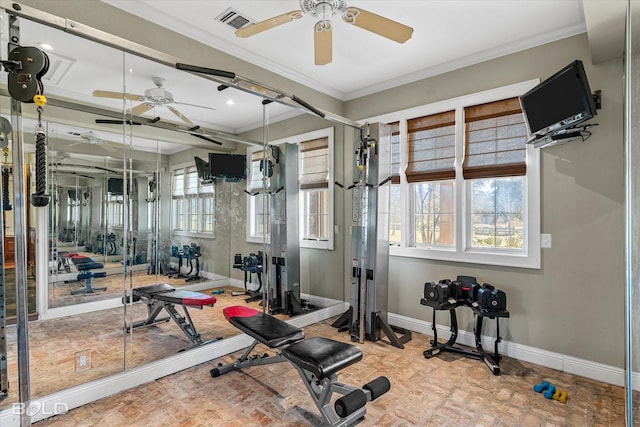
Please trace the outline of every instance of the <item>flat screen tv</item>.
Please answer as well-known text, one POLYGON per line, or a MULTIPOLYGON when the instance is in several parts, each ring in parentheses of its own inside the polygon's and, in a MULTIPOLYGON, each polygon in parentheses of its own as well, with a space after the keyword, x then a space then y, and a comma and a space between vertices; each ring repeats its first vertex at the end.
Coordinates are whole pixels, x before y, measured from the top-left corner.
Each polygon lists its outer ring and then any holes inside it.
POLYGON ((247 178, 247 174, 246 159, 246 155, 214 153, 209 153, 209 168, 211 177, 232 182, 238 182, 247 178))
POLYGON ((565 67, 520 97, 520 102, 530 136, 532 140, 548 136, 558 135, 562 131, 573 128, 597 115, 594 97, 590 89, 583 65, 580 60, 576 60, 565 67))
POLYGON ((123 195, 124 187, 124 182, 123 178, 117 178, 113 177, 108 179, 108 189, 107 191, 113 195, 123 195))

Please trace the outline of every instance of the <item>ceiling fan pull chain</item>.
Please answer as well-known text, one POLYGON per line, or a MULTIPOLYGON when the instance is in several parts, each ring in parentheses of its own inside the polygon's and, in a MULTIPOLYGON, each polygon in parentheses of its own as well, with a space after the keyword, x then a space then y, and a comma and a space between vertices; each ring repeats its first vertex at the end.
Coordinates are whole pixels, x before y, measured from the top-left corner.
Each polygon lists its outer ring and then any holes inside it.
POLYGON ((51 196, 46 194, 47 186, 47 136, 42 124, 41 116, 42 116, 43 107, 46 103, 46 98, 42 94, 38 94, 33 97, 34 102, 38 105, 37 109, 38 119, 35 135, 35 181, 36 191, 31 196, 31 205, 38 207, 43 207, 48 205, 51 196))

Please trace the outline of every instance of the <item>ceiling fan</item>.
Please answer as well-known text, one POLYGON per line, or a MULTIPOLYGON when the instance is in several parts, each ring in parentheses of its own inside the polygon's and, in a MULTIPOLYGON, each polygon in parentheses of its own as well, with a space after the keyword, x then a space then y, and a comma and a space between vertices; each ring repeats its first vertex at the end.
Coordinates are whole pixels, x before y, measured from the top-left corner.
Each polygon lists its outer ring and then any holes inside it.
POLYGON ((69 130, 68 134, 80 138, 80 141, 75 142, 69 145, 70 146, 76 145, 82 143, 86 143, 94 145, 101 145, 105 147, 105 149, 111 150, 115 150, 116 147, 108 145, 109 141, 107 141, 97 136, 94 132, 90 130, 91 131, 85 132, 81 132, 83 133, 70 131, 69 130))
POLYGON ((165 79, 161 77, 151 77, 155 87, 145 90, 144 95, 116 92, 101 90, 94 90, 92 94, 97 97, 120 99, 124 98, 128 100, 142 102, 130 110, 131 114, 139 116, 155 107, 165 106, 168 110, 179 118, 187 125, 193 126, 194 124, 188 117, 169 104, 176 104, 192 106, 214 110, 214 108, 198 105, 174 101, 174 95, 164 87, 165 79))
POLYGON ((344 22, 372 32, 399 43, 403 43, 411 38, 413 32, 413 28, 376 14, 356 7, 349 7, 346 0, 299 0, 300 10, 291 11, 238 29, 235 33, 237 37, 246 38, 264 31, 300 18, 306 14, 322 19, 314 25, 314 37, 315 65, 324 65, 332 62, 332 24, 328 18, 332 16, 340 14, 344 22))

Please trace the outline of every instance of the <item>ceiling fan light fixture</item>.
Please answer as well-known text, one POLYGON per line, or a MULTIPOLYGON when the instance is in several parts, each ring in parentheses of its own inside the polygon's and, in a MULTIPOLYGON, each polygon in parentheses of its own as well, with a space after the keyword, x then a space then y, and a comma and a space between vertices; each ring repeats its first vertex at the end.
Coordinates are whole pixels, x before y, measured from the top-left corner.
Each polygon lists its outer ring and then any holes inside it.
POLYGON ((300 7, 304 13, 316 17, 329 17, 339 13, 343 13, 347 6, 346 4, 346 0, 300 0, 300 7))

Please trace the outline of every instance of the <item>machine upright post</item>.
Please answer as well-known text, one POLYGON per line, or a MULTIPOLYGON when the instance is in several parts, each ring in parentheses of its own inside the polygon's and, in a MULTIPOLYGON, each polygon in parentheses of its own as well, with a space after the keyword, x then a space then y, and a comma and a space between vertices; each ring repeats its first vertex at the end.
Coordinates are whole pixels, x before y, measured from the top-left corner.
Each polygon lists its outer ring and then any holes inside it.
POLYGON ((270 224, 271 236, 271 285, 269 298, 270 302, 270 313, 285 313, 291 315, 300 314, 302 310, 300 295, 299 238, 299 218, 298 159, 298 145, 286 143, 273 148, 273 174, 271 178, 270 200, 271 206, 270 224))
POLYGON ((353 196, 353 212, 351 234, 352 273, 351 282, 351 304, 349 310, 333 323, 334 327, 344 328, 347 323, 352 340, 362 342, 366 340, 377 341, 386 336, 391 345, 400 348, 411 339, 411 332, 403 329, 391 327, 387 322, 389 235, 389 199, 391 175, 391 134, 389 125, 377 123, 365 126, 355 146, 356 162, 354 172, 353 196), (402 335, 397 337, 396 331, 402 335))
MULTIPOLYGON (((16 315, 18 355, 18 387, 19 401, 28 408, 30 404, 29 348, 28 333, 28 308, 26 267, 27 263, 26 254, 26 201, 24 171, 24 151, 22 131, 22 108, 21 101, 11 98, 11 123, 13 131, 12 146, 14 205, 15 255, 16 297, 16 315)), ((19 23, 17 17, 10 15, 9 20, 9 32, 11 42, 17 46, 20 39, 19 23)), ((24 411, 21 420, 21 427, 32 425, 29 411, 24 411)))

